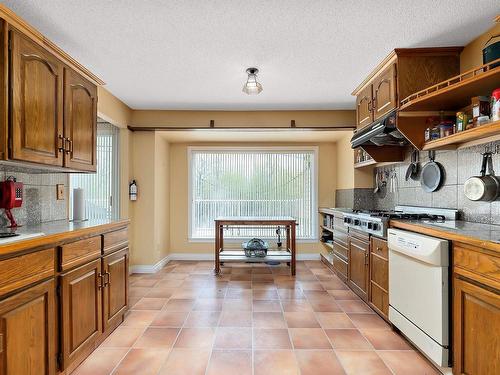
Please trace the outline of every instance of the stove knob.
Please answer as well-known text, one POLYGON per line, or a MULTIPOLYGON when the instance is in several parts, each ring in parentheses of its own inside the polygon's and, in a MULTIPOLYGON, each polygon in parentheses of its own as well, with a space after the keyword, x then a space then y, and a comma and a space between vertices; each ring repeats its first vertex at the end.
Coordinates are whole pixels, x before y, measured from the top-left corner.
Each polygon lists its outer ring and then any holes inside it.
POLYGON ((372 229, 375 231, 379 229, 379 224, 375 223, 373 223, 372 229))
POLYGON ((374 224, 372 222, 368 222, 367 225, 367 227, 369 230, 373 229, 374 224))
POLYGON ((344 223, 350 224, 351 223, 351 219, 347 217, 344 218, 344 223))
POLYGON ((360 224, 360 220, 356 219, 354 219, 354 225, 359 225, 360 224))

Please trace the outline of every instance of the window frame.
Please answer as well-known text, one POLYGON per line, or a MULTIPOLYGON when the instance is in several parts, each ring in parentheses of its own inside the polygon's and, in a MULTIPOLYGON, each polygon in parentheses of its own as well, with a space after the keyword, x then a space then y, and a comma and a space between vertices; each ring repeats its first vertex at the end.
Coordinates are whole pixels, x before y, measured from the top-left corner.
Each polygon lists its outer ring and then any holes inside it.
MULTIPOLYGON (((192 229, 193 201, 192 181, 193 165, 193 151, 207 151, 211 152, 218 151, 265 151, 269 152, 280 151, 307 151, 313 153, 312 184, 312 195, 311 199, 312 205, 311 211, 312 216, 313 238, 297 238, 296 242, 301 243, 315 243, 319 241, 319 232, 313 228, 318 228, 318 202, 319 186, 318 182, 319 154, 319 146, 304 146, 241 146, 237 147, 213 146, 187 146, 188 173, 188 242, 199 243, 205 243, 214 241, 214 238, 207 238, 193 237, 192 229)), ((241 242, 242 238, 227 238, 225 242, 241 242)))

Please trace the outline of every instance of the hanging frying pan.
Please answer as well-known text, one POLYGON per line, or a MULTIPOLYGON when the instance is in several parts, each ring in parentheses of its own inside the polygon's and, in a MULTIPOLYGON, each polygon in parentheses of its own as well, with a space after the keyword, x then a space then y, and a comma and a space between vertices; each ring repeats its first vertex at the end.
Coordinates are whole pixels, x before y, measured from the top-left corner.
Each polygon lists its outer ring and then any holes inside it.
POLYGON ((437 190, 440 188, 444 175, 442 167, 440 164, 434 161, 435 157, 435 151, 429 151, 429 161, 422 169, 420 179, 421 185, 424 191, 428 192, 432 192, 437 190))

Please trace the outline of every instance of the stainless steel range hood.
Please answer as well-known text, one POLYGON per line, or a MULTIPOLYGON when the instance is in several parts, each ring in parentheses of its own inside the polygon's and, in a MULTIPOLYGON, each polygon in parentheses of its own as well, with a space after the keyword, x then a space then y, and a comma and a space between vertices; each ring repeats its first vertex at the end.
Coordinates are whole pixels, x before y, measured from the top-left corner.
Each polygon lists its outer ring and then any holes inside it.
POLYGON ((399 146, 403 147, 409 144, 408 140, 403 135, 397 128, 397 110, 394 110, 382 118, 356 132, 355 133, 351 140, 351 147, 354 148, 361 146, 399 146))

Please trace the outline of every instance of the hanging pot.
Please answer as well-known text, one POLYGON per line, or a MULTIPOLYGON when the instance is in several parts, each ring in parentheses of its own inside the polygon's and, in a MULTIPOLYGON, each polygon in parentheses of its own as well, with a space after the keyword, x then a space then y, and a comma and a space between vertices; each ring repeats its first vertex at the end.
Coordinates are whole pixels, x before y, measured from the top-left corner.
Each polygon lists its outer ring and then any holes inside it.
POLYGON ((441 164, 434 161, 435 157, 435 151, 429 151, 429 161, 422 169, 420 178, 421 186, 425 192, 433 192, 439 189, 443 180, 444 173, 441 164))
POLYGON ((494 174, 492 163, 492 154, 486 151, 483 155, 480 176, 471 177, 464 183, 464 194, 469 200, 476 201, 493 201, 500 195, 500 181, 494 174), (488 171, 486 175, 486 170, 488 171))

